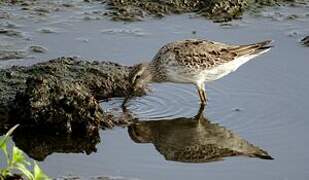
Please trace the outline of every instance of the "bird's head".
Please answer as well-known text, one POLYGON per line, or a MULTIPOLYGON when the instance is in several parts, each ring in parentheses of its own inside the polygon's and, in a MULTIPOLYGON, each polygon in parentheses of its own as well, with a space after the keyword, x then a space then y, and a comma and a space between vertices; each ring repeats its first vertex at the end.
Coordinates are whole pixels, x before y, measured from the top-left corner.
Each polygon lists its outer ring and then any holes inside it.
POLYGON ((147 126, 147 124, 143 123, 134 123, 128 127, 128 132, 131 139, 136 143, 148 143, 152 142, 153 138, 153 134, 154 135, 152 130, 151 127, 147 126))
POLYGON ((151 81, 152 77, 150 70, 149 72, 148 64, 138 64, 133 67, 134 68, 130 71, 129 76, 129 80, 130 86, 131 86, 133 91, 135 91, 139 89, 144 89, 146 84, 151 81))
POLYGON ((141 90, 143 91, 147 91, 148 90, 146 84, 147 86, 147 83, 151 82, 152 78, 152 75, 150 70, 149 69, 149 64, 148 64, 142 63, 144 64, 138 64, 134 66, 133 67, 129 74, 128 81, 129 79, 129 85, 130 87, 128 95, 125 100, 123 104, 124 106, 130 97, 131 98, 137 92, 141 90))

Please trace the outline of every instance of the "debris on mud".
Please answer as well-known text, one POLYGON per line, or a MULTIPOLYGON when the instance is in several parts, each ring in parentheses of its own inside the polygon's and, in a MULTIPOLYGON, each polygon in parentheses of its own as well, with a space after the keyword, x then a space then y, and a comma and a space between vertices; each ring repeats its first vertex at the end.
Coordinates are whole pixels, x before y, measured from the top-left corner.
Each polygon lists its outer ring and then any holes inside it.
POLYGON ((0 50, 0 60, 18 59, 21 59, 26 57, 27 56, 27 52, 22 50, 0 50))

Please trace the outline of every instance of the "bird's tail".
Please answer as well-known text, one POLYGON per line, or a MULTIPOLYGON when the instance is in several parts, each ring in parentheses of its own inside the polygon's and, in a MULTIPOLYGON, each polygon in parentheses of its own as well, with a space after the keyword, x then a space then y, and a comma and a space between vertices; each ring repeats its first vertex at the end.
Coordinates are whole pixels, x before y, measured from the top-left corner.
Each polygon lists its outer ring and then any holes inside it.
POLYGON ((258 55, 266 52, 272 48, 274 46, 270 45, 273 41, 271 40, 267 40, 265 41, 252 44, 236 46, 237 47, 232 48, 233 51, 240 56, 247 55, 258 55))
POLYGON ((274 158, 265 151, 259 148, 258 149, 254 154, 253 152, 252 157, 257 157, 262 159, 273 160, 274 158))

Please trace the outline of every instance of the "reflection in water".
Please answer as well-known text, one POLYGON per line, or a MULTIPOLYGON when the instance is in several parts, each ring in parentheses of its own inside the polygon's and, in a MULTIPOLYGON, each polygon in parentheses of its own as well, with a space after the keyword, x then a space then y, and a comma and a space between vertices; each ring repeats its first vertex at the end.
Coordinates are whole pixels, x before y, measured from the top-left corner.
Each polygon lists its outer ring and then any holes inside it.
POLYGON ((82 137, 78 136, 56 135, 48 135, 41 132, 29 132, 25 133, 25 131, 19 132, 17 130, 14 134, 13 139, 17 147, 24 151, 28 156, 36 160, 42 161, 49 155, 55 152, 60 153, 84 153, 89 154, 97 151, 96 146, 100 141, 99 133, 91 136, 86 136, 82 137))
POLYGON ((257 157, 263 159, 273 159, 267 152, 252 144, 251 144, 231 131, 223 127, 218 124, 212 123, 207 119, 203 117, 203 111, 204 107, 201 107, 198 115, 192 118, 178 118, 166 120, 148 121, 138 122, 129 126, 128 131, 131 139, 137 143, 153 143, 157 150, 168 160, 187 162, 207 162, 221 160, 225 157, 234 156, 240 156, 257 157))
MULTIPOLYGON (((203 117, 203 113, 204 107, 201 107, 198 113, 195 117, 189 118, 182 117, 173 119, 150 121, 138 121, 128 127, 128 131, 131 139, 138 143, 153 143, 158 151, 168 160, 187 162, 207 162, 220 160, 225 157, 234 156, 240 156, 240 155, 265 159, 272 159, 272 157, 265 151, 251 144, 244 139, 235 134, 229 130, 217 124, 212 123, 207 119, 203 117)), ((33 159, 43 161, 49 155, 55 152, 60 153, 84 153, 89 154, 97 151, 96 146, 100 141, 99 133, 89 136, 76 136, 52 135, 39 131, 33 130, 17 129, 14 133, 13 139, 16 145, 33 159)), ((132 118, 132 115, 126 111, 120 118, 132 118)))

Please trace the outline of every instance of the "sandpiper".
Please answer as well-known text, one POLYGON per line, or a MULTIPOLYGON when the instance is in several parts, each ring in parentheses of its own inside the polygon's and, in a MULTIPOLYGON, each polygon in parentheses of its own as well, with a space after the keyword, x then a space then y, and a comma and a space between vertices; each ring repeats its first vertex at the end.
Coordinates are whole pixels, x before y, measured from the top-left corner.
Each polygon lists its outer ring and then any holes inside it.
MULTIPOLYGON (((169 43, 165 45, 160 49, 151 62, 139 64, 135 65, 129 75, 129 80, 132 87, 132 92, 138 88, 142 88, 146 83, 160 83, 164 82, 185 83, 189 83, 194 84, 197 88, 201 103, 204 104, 207 102, 207 96, 205 90, 205 83, 218 79, 234 71, 243 64, 255 57, 267 52, 272 46, 268 45, 272 42, 271 40, 245 45, 230 45, 208 40, 191 39, 187 40, 182 40, 169 43)), ((128 96, 123 103, 125 104, 129 98, 128 96)))

